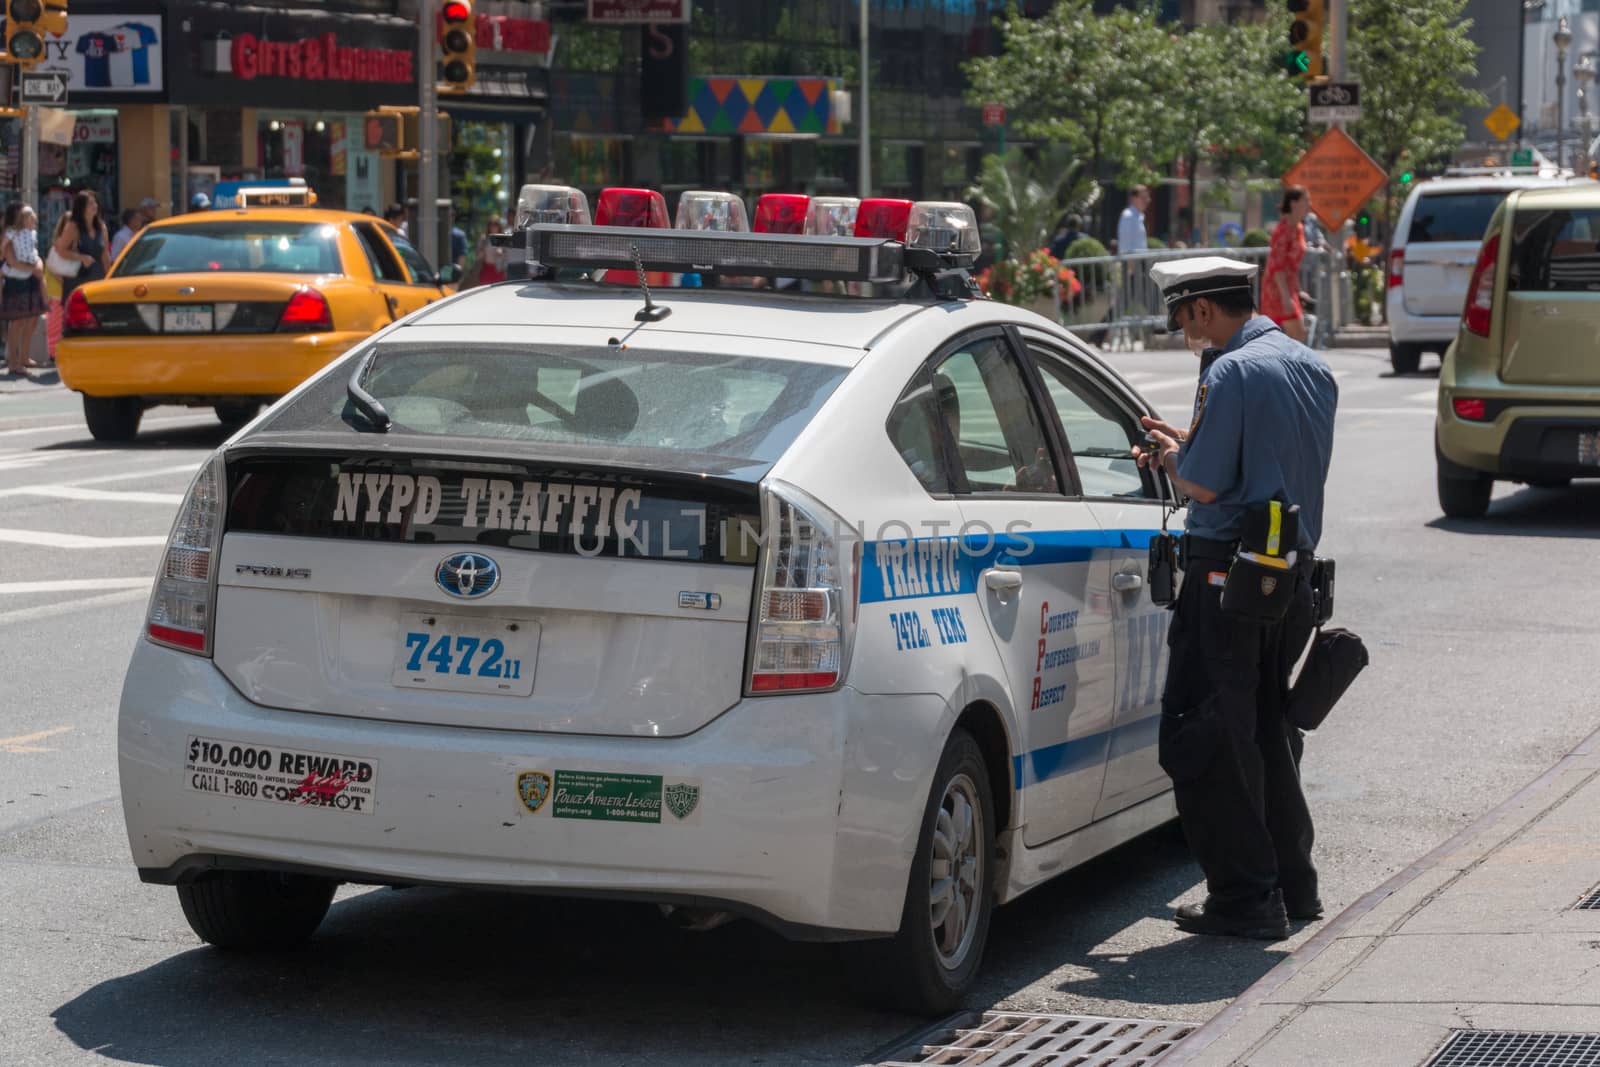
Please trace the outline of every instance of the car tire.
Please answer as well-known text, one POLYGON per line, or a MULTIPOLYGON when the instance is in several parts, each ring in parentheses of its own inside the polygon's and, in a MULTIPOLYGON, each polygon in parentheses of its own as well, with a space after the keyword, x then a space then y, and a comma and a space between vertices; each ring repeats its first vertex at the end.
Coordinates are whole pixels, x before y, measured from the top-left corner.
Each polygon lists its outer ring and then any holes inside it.
POLYGON ((221 423, 225 426, 231 428, 241 427, 253 419, 260 412, 261 404, 257 402, 223 402, 214 405, 214 412, 221 423))
POLYGON ((1492 475, 1461 467, 1448 461, 1436 448, 1437 480, 1437 493, 1440 506, 1446 517, 1462 519, 1479 518, 1486 514, 1493 489, 1494 479, 1492 475))
POLYGON ((124 397, 95 397, 84 395, 83 400, 84 414, 89 431, 95 440, 106 442, 131 442, 137 435, 144 408, 138 398, 124 397))
POLYGON ((910 872, 900 929, 893 939, 862 942, 850 946, 849 973, 864 996, 893 1009, 928 1016, 947 1014, 959 1007, 975 980, 982 958, 992 913, 995 860, 995 806, 982 750, 970 734, 959 728, 952 733, 935 774, 910 872))
POLYGON ((1422 350, 1420 346, 1414 344, 1396 343, 1391 342, 1389 347, 1392 368, 1395 374, 1414 374, 1419 370, 1421 359, 1422 350))
POLYGON ((241 951, 272 950, 296 946, 307 940, 320 924, 329 909, 337 883, 330 879, 304 875, 251 871, 212 872, 195 881, 177 886, 181 906, 192 930, 204 941, 218 948, 241 951))

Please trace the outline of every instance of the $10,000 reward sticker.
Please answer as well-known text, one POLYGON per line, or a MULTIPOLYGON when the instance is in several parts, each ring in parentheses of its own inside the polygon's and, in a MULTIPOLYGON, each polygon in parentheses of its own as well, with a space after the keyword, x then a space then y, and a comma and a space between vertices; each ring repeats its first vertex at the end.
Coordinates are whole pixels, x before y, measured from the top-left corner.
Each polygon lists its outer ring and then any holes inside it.
POLYGON ((278 804, 365 814, 373 813, 378 765, 377 760, 320 753, 196 736, 188 738, 184 774, 189 789, 226 798, 249 799, 278 804))

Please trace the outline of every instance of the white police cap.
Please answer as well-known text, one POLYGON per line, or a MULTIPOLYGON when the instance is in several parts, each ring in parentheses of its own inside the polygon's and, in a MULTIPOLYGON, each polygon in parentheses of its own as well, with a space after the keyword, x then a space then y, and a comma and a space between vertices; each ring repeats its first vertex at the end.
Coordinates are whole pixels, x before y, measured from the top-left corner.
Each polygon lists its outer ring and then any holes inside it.
POLYGON ((1185 302, 1193 298, 1231 293, 1253 294, 1252 281, 1258 270, 1256 264, 1215 256, 1204 256, 1155 263, 1150 269, 1150 277, 1162 290, 1168 313, 1168 330, 1177 331, 1176 310, 1185 302))

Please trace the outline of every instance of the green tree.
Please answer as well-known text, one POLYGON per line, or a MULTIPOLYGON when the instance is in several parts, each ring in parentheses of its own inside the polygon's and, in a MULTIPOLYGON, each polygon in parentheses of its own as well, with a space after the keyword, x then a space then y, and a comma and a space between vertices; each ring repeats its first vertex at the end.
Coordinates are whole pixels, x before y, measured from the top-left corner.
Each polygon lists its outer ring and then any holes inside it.
POLYGON ((1464 83, 1476 73, 1476 46, 1469 37, 1472 21, 1462 17, 1467 0, 1353 0, 1349 18, 1351 71, 1362 86, 1362 119, 1352 130, 1353 137, 1389 175, 1380 215, 1386 229, 1394 214, 1400 176, 1418 162, 1451 157, 1467 136, 1459 117, 1463 107, 1484 105, 1483 95, 1464 83))
POLYGON ((999 21, 1004 38, 1002 54, 970 60, 964 68, 971 84, 967 96, 972 104, 999 103, 1007 107, 1012 126, 1022 135, 1062 144, 1087 165, 1090 179, 1104 181, 1113 165, 1137 179, 1151 174, 1151 125, 1162 120, 1153 111, 1161 85, 1153 58, 1170 45, 1168 35, 1157 23, 1153 6, 1146 4, 1097 16, 1091 0, 1061 0, 1039 18, 1026 18, 1013 5, 999 21))

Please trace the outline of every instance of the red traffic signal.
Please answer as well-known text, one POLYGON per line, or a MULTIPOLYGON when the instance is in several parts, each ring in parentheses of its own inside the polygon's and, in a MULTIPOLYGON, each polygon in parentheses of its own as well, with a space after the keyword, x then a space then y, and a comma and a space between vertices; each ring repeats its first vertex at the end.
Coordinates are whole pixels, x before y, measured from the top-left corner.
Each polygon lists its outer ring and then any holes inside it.
POLYGON ((444 0, 439 9, 441 25, 439 41, 441 50, 440 65, 445 91, 463 92, 475 83, 475 24, 472 5, 468 0, 444 0))

